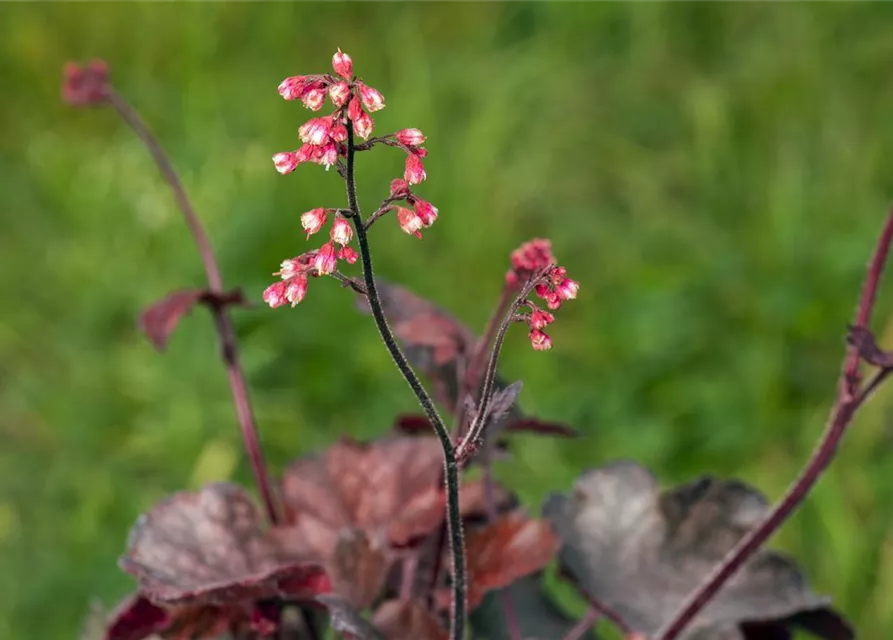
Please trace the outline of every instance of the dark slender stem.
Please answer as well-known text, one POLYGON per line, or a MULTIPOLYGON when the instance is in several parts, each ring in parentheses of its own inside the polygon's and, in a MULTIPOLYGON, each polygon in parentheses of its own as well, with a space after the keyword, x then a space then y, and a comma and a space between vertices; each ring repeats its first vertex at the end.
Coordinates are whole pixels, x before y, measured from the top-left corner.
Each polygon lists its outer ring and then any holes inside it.
POLYGON ((564 637, 563 640, 580 640, 593 626, 601 616, 600 610, 595 606, 590 606, 584 617, 580 619, 574 627, 572 627, 564 637))
MULTIPOLYGON (((268 517, 272 525, 279 522, 279 512, 273 494, 261 445, 250 402, 246 380, 239 361, 234 328, 224 305, 210 305, 219 337, 222 355, 225 365, 243 440, 268 517)), ((113 89, 108 88, 108 100, 119 115, 141 140, 151 154, 163 177, 170 187, 198 248, 207 278, 209 291, 219 295, 224 293, 220 269, 206 233, 190 202, 177 173, 160 143, 133 107, 113 89)))
POLYGON ((465 369, 464 374, 460 377, 459 392, 456 402, 456 415, 454 431, 458 439, 465 435, 466 412, 465 397, 471 393, 475 402, 479 402, 479 396, 475 393, 478 388, 485 356, 494 338, 512 298, 514 289, 512 286, 506 285, 501 293, 499 301, 487 324, 484 334, 475 346, 475 349, 465 369))
POLYGON ((360 250, 367 299, 381 337, 394 362, 420 403, 442 445, 445 463, 445 475, 447 490, 447 517, 453 573, 453 591, 451 619, 451 640, 464 640, 467 602, 466 565, 459 497, 459 467, 449 432, 428 394, 417 377, 399 346, 388 323, 383 310, 375 282, 367 233, 362 219, 357 197, 354 170, 354 139, 352 123, 348 123, 346 183, 348 203, 360 250))
POLYGON ((546 273, 552 269, 555 265, 549 265, 534 274, 518 295, 505 314, 494 339, 493 346, 483 380, 483 385, 476 414, 469 429, 456 449, 458 459, 462 462, 475 447, 481 436, 487 421, 487 415, 494 388, 498 362, 505 336, 510 326, 515 320, 517 313, 535 287, 546 273))
MULTIPOLYGON (((850 344, 847 351, 840 380, 838 397, 829 417, 825 430, 807 464, 781 500, 762 521, 737 544, 699 586, 695 588, 655 638, 659 640, 673 640, 709 602, 721 588, 781 525, 800 504, 831 462, 844 435, 855 413, 887 374, 878 374, 863 394, 858 391, 860 379, 859 367, 860 357, 858 347, 850 344)), ((887 219, 868 269, 855 319, 855 328, 868 328, 880 280, 893 236, 893 211, 887 219)))

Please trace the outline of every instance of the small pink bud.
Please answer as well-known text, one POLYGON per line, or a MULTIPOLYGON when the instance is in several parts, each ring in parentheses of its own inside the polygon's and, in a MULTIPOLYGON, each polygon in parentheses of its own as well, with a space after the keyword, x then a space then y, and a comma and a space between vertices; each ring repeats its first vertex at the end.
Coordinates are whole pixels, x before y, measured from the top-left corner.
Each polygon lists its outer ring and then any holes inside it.
POLYGON ((396 206, 398 223, 403 231, 408 234, 413 234, 420 238, 422 237, 420 229, 424 227, 424 222, 420 216, 415 212, 407 208, 396 206))
POLYGON ((360 116, 363 112, 361 104, 357 97, 353 97, 350 101, 348 105, 347 111, 348 117, 351 121, 356 121, 360 116))
POLYGON ((377 111, 385 107, 384 98, 380 92, 373 88, 360 82, 356 82, 357 86, 359 90, 360 96, 364 106, 371 112, 377 111))
POLYGON ((278 281, 266 288, 263 294, 263 300, 272 308, 276 308, 285 304, 287 300, 286 295, 286 290, 289 284, 285 281, 278 281))
POLYGON ((287 282, 287 286, 285 290, 285 298, 290 302, 292 307, 294 307, 304 299, 307 290, 308 282, 306 275, 300 274, 287 282))
POLYGON ((406 159, 405 164, 404 178, 409 185, 418 184, 425 180, 427 176, 421 159, 416 154, 409 154, 406 159))
POLYGON ((308 86, 303 92, 300 99, 307 108, 313 111, 318 111, 323 106, 326 94, 326 87, 324 82, 319 82, 308 86))
POLYGON ((299 128, 299 136, 303 143, 310 143, 314 145, 321 146, 328 140, 332 127, 333 120, 332 116, 325 116, 327 117, 313 118, 299 128))
POLYGON ((326 275, 334 272, 336 268, 337 262, 336 250, 333 242, 330 241, 324 244, 319 250, 315 259, 314 266, 320 275, 326 275))
POLYGON ((358 135, 364 139, 368 139, 372 133, 374 125, 373 120, 369 114, 362 111, 358 118, 354 119, 354 128, 358 135))
POLYGON ((550 337, 544 332, 538 329, 534 329, 529 332, 529 337, 532 345, 535 350, 540 351, 548 350, 552 348, 552 342, 550 337))
POLYGON ((347 219, 337 214, 330 233, 331 240, 343 246, 347 245, 351 240, 353 236, 353 231, 351 226, 347 219))
POLYGON ((429 227, 438 219, 438 209, 431 204, 431 203, 419 198, 415 198, 413 203, 416 214, 420 217, 425 227, 429 227))
POLYGON ((276 169, 280 174, 285 175, 293 171, 301 161, 297 153, 291 152, 282 152, 275 154, 272 158, 276 169))
POLYGON ((74 106, 85 106, 103 104, 109 97, 109 72, 106 63, 101 60, 94 60, 83 66, 70 62, 65 65, 63 75, 62 96, 65 101, 74 106))
POLYGON ((545 297, 547 303, 547 307, 551 310, 556 310, 560 308, 562 301, 558 293, 550 292, 545 297))
POLYGON ((535 294, 541 298, 545 299, 551 294, 548 283, 542 282, 535 285, 535 294))
POLYGON ((398 198, 402 199, 407 197, 410 193, 409 186, 405 180, 401 179, 395 179, 391 181, 390 190, 390 196, 393 198, 398 198))
POLYGON ((339 48, 332 60, 333 68, 336 73, 347 80, 351 80, 353 73, 353 64, 350 56, 342 52, 339 48))
POLYGON ((344 260, 350 264, 354 264, 358 258, 358 254, 353 248, 345 246, 340 248, 338 252, 338 259, 344 260))
POLYGON ((347 130, 344 124, 340 123, 333 126, 330 134, 332 139, 337 142, 344 142, 347 138, 347 130))
POLYGON ((302 93, 308 83, 307 76, 296 76, 287 78, 280 83, 278 87, 278 92, 285 100, 292 100, 300 98, 302 93))
POLYGON ((418 129, 413 128, 409 128, 400 131, 395 134, 398 141, 402 144, 412 147, 419 146, 425 142, 426 138, 422 132, 418 129))
POLYGON ((532 328, 537 330, 541 330, 554 321, 554 317, 552 314, 537 308, 533 310, 530 316, 529 323, 532 328))
POLYGON ((579 285, 576 281, 566 278, 556 287, 556 292, 560 299, 565 300, 575 299, 579 290, 579 285))
POLYGON ((329 96, 334 106, 337 108, 343 107, 347 102, 350 96, 350 88, 347 82, 342 81, 338 81, 329 86, 329 96))
POLYGON ((327 210, 324 208, 316 208, 302 214, 300 219, 302 226, 307 233, 307 238, 316 233, 324 226, 327 220, 327 210))

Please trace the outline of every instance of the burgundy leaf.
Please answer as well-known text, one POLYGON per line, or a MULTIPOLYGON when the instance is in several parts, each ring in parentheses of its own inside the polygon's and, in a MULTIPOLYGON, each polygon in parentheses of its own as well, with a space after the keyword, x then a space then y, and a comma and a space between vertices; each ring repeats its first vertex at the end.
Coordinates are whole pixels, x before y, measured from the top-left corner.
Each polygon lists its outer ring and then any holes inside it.
POLYGON ((138 594, 133 594, 125 599, 112 613, 107 623, 105 631, 105 640, 142 640, 168 627, 170 623, 170 615, 166 610, 154 604, 146 598, 138 594))
MULTIPOLYGON (((449 411, 454 413, 459 392, 459 376, 476 345, 477 337, 466 326, 437 306, 404 288, 377 279, 376 283, 384 312, 396 336, 400 341, 407 357, 416 369, 432 382, 434 399, 449 411)), ((358 295, 358 307, 368 313, 368 303, 365 297, 358 295)))
POLYGON ((414 600, 388 600, 380 605, 373 615, 373 622, 388 640, 444 640, 448 639, 448 633, 439 622, 436 616, 421 603, 414 600))
MULTIPOLYGON (((583 591, 608 606, 635 631, 649 636, 659 629, 689 594, 749 529, 762 520, 768 509, 763 495, 743 483, 706 477, 661 493, 650 471, 633 462, 618 462, 586 472, 577 480, 573 496, 551 496, 543 510, 565 543, 559 555, 564 571, 572 577, 583 591)), ((812 594, 793 560, 764 548, 755 554, 696 618, 683 636, 686 640, 724 638, 741 640, 748 637, 743 624, 794 625, 797 616, 809 612, 828 612, 828 599, 812 594)), ((851 640, 854 636, 829 625, 816 631, 833 640, 851 640)), ((835 614, 831 614, 847 629, 847 625, 835 614)))
POLYGON ((467 536, 466 547, 468 582, 468 605, 471 610, 481 603, 487 592, 505 587, 530 574, 541 570, 553 559, 561 543, 546 521, 529 519, 522 511, 515 511, 504 515, 494 522, 479 529, 471 531, 467 536))
MULTIPOLYGON (((520 417, 505 428, 505 432, 525 432, 533 434, 563 438, 575 438, 580 436, 580 432, 567 425, 560 423, 544 421, 534 418, 520 417)), ((396 417, 394 429, 407 435, 430 434, 432 429, 430 421, 423 414, 406 414, 396 417)))
POLYGON ((349 640, 383 640, 381 633, 354 608, 348 600, 333 594, 325 594, 317 597, 316 601, 325 606, 329 613, 332 628, 341 635, 349 640))
POLYGON ((203 289, 178 290, 170 293, 144 310, 140 317, 139 326, 159 352, 164 350, 170 337, 177 326, 181 318, 188 314, 207 292, 203 289))
POLYGON ((120 562, 123 569, 137 577, 143 594, 156 603, 181 604, 219 604, 250 603, 259 599, 278 596, 311 597, 330 588, 318 558, 294 540, 286 550, 274 535, 261 530, 258 510, 242 489, 232 484, 221 483, 208 486, 197 492, 181 492, 158 504, 141 517, 131 532, 128 551, 120 562))
POLYGON ((341 532, 332 558, 326 566, 331 577, 334 592, 345 598, 355 607, 360 610, 367 608, 376 600, 384 585, 390 563, 381 549, 375 548, 362 530, 345 529, 341 532))
MULTIPOLYGON (((308 456, 293 463, 285 470, 282 482, 282 492, 294 538, 307 541, 321 558, 332 558, 339 535, 346 529, 362 529, 372 542, 383 541, 392 547, 410 544, 440 526, 445 514, 445 497, 441 479, 443 465, 441 445, 435 437, 404 437, 361 443, 344 438, 321 454, 308 456)), ((471 482, 463 490, 462 507, 465 514, 479 513, 483 508, 482 491, 478 482, 471 482)))
POLYGON ((159 352, 164 351, 170 337, 181 319, 190 312, 196 304, 203 303, 213 306, 248 305, 241 290, 237 289, 223 294, 216 294, 205 289, 188 289, 171 292, 161 300, 154 303, 144 310, 140 317, 139 326, 159 352))

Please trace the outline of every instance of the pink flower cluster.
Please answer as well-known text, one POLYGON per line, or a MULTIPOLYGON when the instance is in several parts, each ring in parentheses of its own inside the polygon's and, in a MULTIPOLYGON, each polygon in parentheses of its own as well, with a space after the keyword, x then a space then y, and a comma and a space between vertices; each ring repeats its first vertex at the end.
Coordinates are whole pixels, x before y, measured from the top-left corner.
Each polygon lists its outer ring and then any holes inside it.
POLYGON ((336 109, 331 115, 311 119, 299 128, 299 136, 303 144, 297 151, 280 152, 273 156, 274 166, 282 174, 291 173, 300 163, 311 162, 329 167, 336 163, 338 158, 346 155, 347 121, 351 123, 354 130, 361 138, 368 139, 373 130, 374 123, 370 114, 385 107, 384 98, 380 92, 353 77, 353 64, 351 58, 339 49, 333 57, 332 64, 337 76, 326 74, 288 77, 278 87, 279 94, 287 100, 299 100, 312 111, 319 111, 323 106, 327 94, 336 109))
MULTIPOLYGON (((277 91, 287 100, 298 100, 315 112, 323 108, 327 95, 336 109, 329 115, 312 118, 300 127, 298 132, 303 145, 297 150, 278 153, 273 156, 274 167, 282 174, 290 174, 300 163, 311 162, 328 167, 337 165, 344 178, 343 167, 339 162, 347 153, 348 125, 361 137, 368 140, 358 150, 367 150, 376 142, 400 148, 407 154, 403 178, 392 180, 389 196, 379 214, 395 210, 400 227, 407 233, 421 238, 421 229, 430 227, 438 218, 438 209, 412 192, 409 186, 419 184, 427 178, 423 162, 428 151, 421 146, 427 138, 419 129, 409 128, 368 141, 375 123, 369 114, 385 107, 382 94, 354 77, 352 59, 339 49, 333 57, 332 65, 336 75, 328 74, 289 77, 280 83, 277 91), (392 204, 401 201, 407 203, 411 208, 392 204)), ((328 275, 336 272, 338 259, 353 265, 359 256, 349 244, 353 238, 353 228, 346 216, 349 212, 335 209, 315 208, 301 215, 301 224, 308 237, 319 232, 333 215, 329 240, 317 250, 283 262, 281 271, 274 273, 283 279, 268 287, 263 299, 274 308, 289 302, 293 306, 305 298, 308 276, 328 275)))
POLYGON ((413 207, 413 209, 397 206, 393 207, 396 211, 398 222, 401 228, 405 233, 414 235, 422 239, 421 229, 430 227, 436 220, 438 216, 438 209, 429 202, 412 193, 409 186, 410 182, 404 179, 394 179, 391 184, 389 198, 392 202, 405 201, 413 207))
MULTIPOLYGON (((530 283, 530 279, 548 268, 535 285, 534 290, 537 296, 543 299, 550 310, 557 310, 564 301, 576 298, 580 284, 566 276, 567 272, 565 268, 557 265, 557 261, 552 252, 550 241, 543 239, 533 239, 512 252, 511 257, 512 268, 506 274, 507 285, 511 287, 522 287, 530 283)), ((554 321, 554 315, 542 309, 529 299, 526 304, 531 310, 530 314, 522 316, 530 328, 529 338, 534 349, 539 350, 549 350, 552 346, 551 338, 543 329, 554 321)))

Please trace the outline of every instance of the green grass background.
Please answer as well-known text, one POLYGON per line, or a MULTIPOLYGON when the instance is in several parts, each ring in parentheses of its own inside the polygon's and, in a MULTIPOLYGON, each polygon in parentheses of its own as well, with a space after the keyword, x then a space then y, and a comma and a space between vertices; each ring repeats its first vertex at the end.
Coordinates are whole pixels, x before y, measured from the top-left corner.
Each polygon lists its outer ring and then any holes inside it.
MULTIPOLYGON (((297 216, 313 206, 341 206, 344 192, 336 174, 305 166, 284 179, 272 169, 271 154, 294 147, 306 109, 277 97, 276 86, 287 75, 326 71, 338 45, 353 56, 358 73, 383 92, 389 107, 375 116, 378 132, 418 126, 429 136, 428 180, 418 191, 440 208, 441 218, 421 243, 404 235, 390 219, 374 229, 379 275, 405 283, 481 327, 499 291, 509 251, 531 236, 547 236, 582 288, 579 300, 561 310, 550 354, 533 353, 520 331, 510 337, 502 371, 525 382, 521 403, 532 413, 570 423, 589 434, 583 443, 518 439, 516 460, 499 471, 531 504, 569 485, 581 469, 618 457, 636 457, 670 484, 707 472, 743 478, 777 498, 812 448, 830 406, 849 321, 869 254, 893 195, 893 6, 882 4, 272 4, 4 4, 0 9, 0 216, 0 639, 71 639, 92 597, 111 604, 133 585, 115 566, 129 528, 139 513, 168 492, 224 477, 250 483, 209 316, 199 312, 183 323, 163 357, 134 328, 139 309, 173 288, 200 284, 202 269, 170 196, 143 148, 109 110, 71 110, 59 103, 59 72, 66 59, 106 58, 118 88, 136 104, 171 153, 219 253, 227 283, 258 299, 281 259, 307 250, 297 216)), ((313 281, 306 303, 297 309, 238 311, 236 321, 264 440, 273 469, 344 434, 370 436, 388 429, 392 415, 415 408, 368 321, 332 282, 313 281)), ((830 593, 868 639, 893 638, 893 390, 887 390, 859 416, 830 473, 774 542, 797 555, 818 591, 830 593)), ((360 199, 368 211, 402 169, 399 151, 384 149, 358 159, 360 199)), ((876 328, 887 333, 893 290, 883 290, 876 328)))

